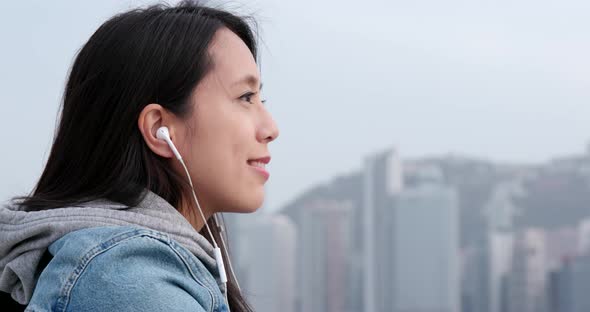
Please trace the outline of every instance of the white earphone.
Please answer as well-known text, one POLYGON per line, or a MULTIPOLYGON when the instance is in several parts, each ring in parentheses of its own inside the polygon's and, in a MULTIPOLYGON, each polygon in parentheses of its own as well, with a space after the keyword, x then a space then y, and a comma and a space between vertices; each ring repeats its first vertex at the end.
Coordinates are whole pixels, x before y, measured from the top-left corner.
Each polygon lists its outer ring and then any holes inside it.
POLYGON ((169 133, 169 131, 167 127, 163 126, 158 129, 156 133, 156 137, 159 139, 166 141, 166 142, 169 146, 176 157, 176 158, 180 160, 183 158, 182 157, 175 146, 171 140, 169 133))
MULTIPOLYGON (((191 178, 188 170, 183 160, 181 155, 171 140, 168 128, 164 126, 157 129, 156 136, 157 138, 166 142, 176 157, 180 162, 184 169, 191 187, 193 198, 205 225, 213 242, 214 248, 214 252, 221 282, 225 284, 227 283, 227 276, 221 251, 216 242, 208 225, 195 193, 191 178)), ((237 282, 229 257, 226 253, 231 273, 235 281, 237 282)), ((224 242, 223 235, 221 241, 224 249, 227 253, 227 249, 224 242)), ((227 300, 227 285, 226 287, 226 302, 227 300)), ((229 310, 229 302, 227 302, 228 308, 229 310)), ((215 220, 217 221, 215 214, 214 216, 215 220)), ((240 290, 239 283, 238 285, 237 285, 240 290)))

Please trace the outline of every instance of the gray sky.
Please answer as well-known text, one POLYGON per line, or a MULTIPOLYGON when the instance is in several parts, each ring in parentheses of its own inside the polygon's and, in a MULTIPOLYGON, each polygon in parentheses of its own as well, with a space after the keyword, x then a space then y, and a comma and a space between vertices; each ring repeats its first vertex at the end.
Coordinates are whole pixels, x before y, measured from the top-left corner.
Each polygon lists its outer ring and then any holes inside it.
MULTIPOLYGON (((313 185, 359 168, 365 155, 396 145, 404 157, 452 153, 499 161, 522 162, 541 162, 557 156, 582 152, 590 138, 590 18, 590 2, 581 0, 549 1, 439 1, 294 1, 261 0, 229 5, 255 14, 260 24, 262 39, 262 73, 268 106, 280 126, 281 137, 271 145, 272 160, 266 205, 272 211, 313 185)), ((114 14, 144 1, 15 1, 4 3, 0 20, 0 88, 3 104, 0 109, 3 118, 0 199, 28 192, 40 174, 50 146, 64 80, 75 53, 101 23, 114 14)))

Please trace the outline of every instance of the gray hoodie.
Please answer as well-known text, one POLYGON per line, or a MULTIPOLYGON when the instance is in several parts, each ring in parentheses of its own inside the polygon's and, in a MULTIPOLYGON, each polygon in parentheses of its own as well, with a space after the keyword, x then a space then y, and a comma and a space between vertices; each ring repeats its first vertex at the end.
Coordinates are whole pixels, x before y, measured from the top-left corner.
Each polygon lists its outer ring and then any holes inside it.
POLYGON ((119 225, 124 226, 137 226, 147 228, 167 234, 190 251, 200 260, 216 279, 221 291, 225 293, 225 288, 218 276, 214 256, 213 247, 203 236, 199 234, 179 212, 165 200, 152 192, 148 191, 145 197, 136 207, 129 207, 122 204, 106 200, 96 200, 74 207, 58 208, 35 212, 20 211, 17 206, 0 207, 0 291, 11 293, 12 297, 21 304, 27 304, 31 299, 38 277, 44 268, 41 260, 48 248, 52 243, 68 233, 85 228, 119 225))

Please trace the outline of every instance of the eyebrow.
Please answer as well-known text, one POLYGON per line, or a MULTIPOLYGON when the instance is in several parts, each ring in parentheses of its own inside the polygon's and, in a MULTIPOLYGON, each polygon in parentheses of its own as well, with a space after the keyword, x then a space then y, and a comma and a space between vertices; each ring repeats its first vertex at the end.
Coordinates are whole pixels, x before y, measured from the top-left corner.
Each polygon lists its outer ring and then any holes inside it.
MULTIPOLYGON (((234 86, 240 84, 245 83, 251 86, 255 86, 259 81, 257 80, 259 79, 252 75, 248 75, 238 80, 231 85, 234 86)), ((260 91, 262 88, 264 83, 260 82, 259 87, 260 91)))

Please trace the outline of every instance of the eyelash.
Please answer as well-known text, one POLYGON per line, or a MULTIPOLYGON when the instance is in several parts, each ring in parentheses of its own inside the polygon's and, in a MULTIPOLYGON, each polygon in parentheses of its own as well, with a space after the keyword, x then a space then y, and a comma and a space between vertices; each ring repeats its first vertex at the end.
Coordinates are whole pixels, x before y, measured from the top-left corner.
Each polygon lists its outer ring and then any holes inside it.
MULTIPOLYGON (((247 92, 247 93, 241 96, 240 95, 240 99, 244 100, 251 104, 254 104, 251 101, 251 97, 257 94, 253 92, 247 92)), ((266 103, 266 99, 261 100, 261 101, 263 104, 266 103)))

